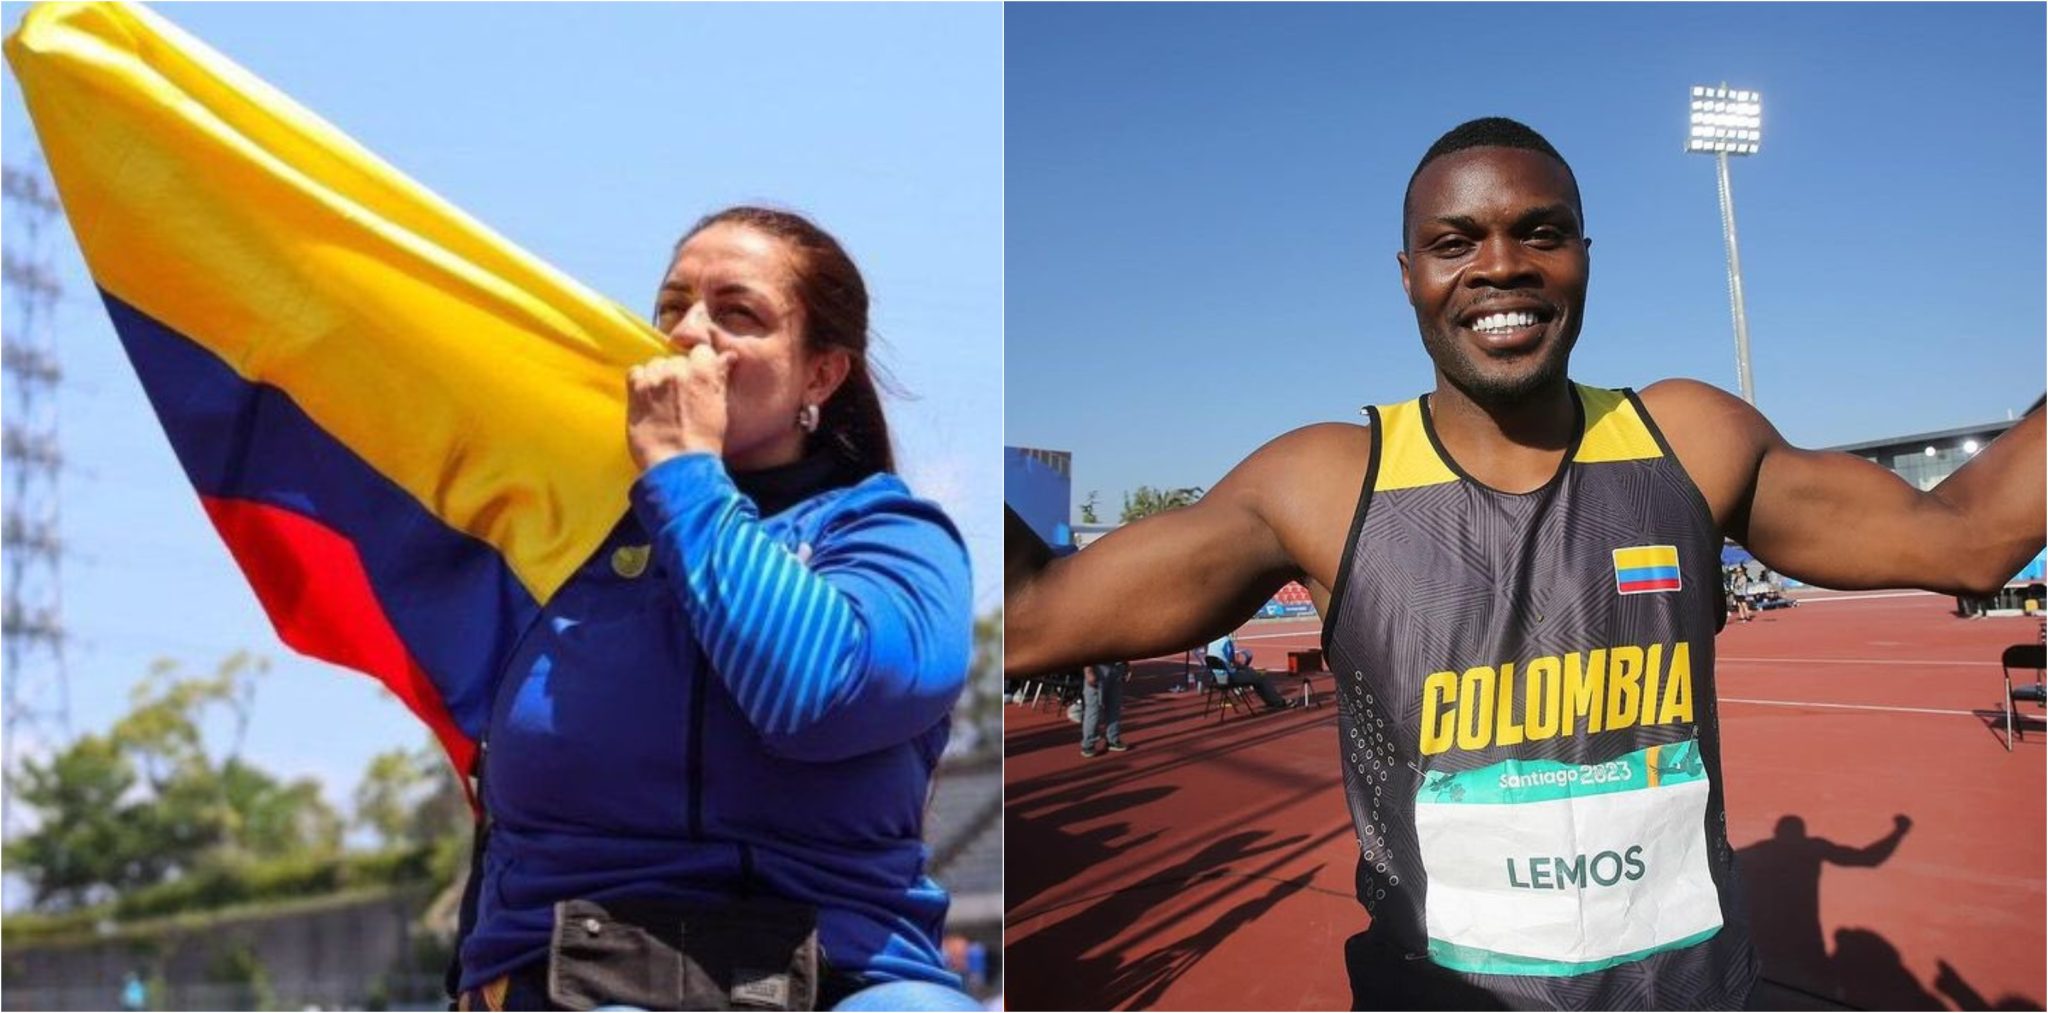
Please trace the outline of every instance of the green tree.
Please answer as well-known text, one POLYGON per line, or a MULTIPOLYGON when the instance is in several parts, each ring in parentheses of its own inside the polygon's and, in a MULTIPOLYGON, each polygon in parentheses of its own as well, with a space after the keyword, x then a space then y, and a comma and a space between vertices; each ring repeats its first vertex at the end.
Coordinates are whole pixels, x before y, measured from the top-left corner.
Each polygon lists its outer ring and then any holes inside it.
POLYGON ((1099 523, 1097 512, 1099 492, 1091 490, 1080 506, 1080 518, 1082 523, 1089 524, 1095 524, 1099 523))
POLYGON ((317 780, 283 781, 238 757, 253 703, 256 680, 269 664, 244 652, 224 660, 210 676, 181 677, 174 663, 159 661, 133 691, 130 710, 104 734, 83 736, 47 759, 26 761, 11 790, 32 816, 32 828, 6 845, 9 867, 31 885, 33 907, 64 911, 150 886, 202 867, 215 869, 250 860, 338 850, 342 820, 322 798, 317 780), (225 716, 230 732, 222 759, 208 753, 205 730, 209 719, 225 716))
POLYGON ((372 758, 355 791, 355 825, 372 831, 386 845, 404 844, 410 835, 410 816, 418 794, 423 791, 424 781, 413 752, 404 748, 383 751, 372 758))
POLYGON ((1124 495, 1121 523, 1130 523, 1156 513, 1191 505, 1203 495, 1204 489, 1200 487, 1187 487, 1167 490, 1155 489, 1149 486, 1140 486, 1135 490, 1124 495))
POLYGON ((34 907, 64 909, 94 903, 106 894, 162 875, 152 863, 162 857, 148 847, 129 793, 139 784, 133 763, 116 743, 106 736, 87 735, 46 760, 25 759, 12 789, 18 802, 38 815, 38 826, 5 846, 9 867, 28 882, 34 907))
POLYGON ((210 768, 202 724, 211 709, 226 710, 234 728, 224 755, 229 760, 238 755, 253 703, 256 679, 268 672, 268 661, 240 651, 222 662, 211 677, 179 678, 177 662, 162 658, 153 664, 150 673, 131 691, 131 711, 117 721, 110 735, 136 757, 151 785, 161 790, 170 780, 210 768))
POLYGON ((284 782, 236 757, 225 762, 219 773, 220 794, 231 819, 227 837, 239 854, 262 859, 305 853, 334 854, 340 850, 344 826, 340 815, 322 798, 320 782, 310 777, 284 782))
POLYGON ((237 943, 231 948, 217 954, 209 969, 209 978, 214 982, 235 987, 238 994, 235 1004, 238 1008, 256 1010, 276 1009, 278 1005, 276 992, 267 969, 248 943, 237 943))
POLYGON ((428 742, 417 755, 422 765, 430 771, 431 789, 414 809, 412 829, 413 839, 422 843, 439 840, 445 844, 456 835, 465 837, 474 824, 474 815, 460 779, 437 742, 429 738, 428 742))
POLYGON ((1003 723, 1002 708, 1003 698, 1002 687, 1003 621, 1001 608, 997 609, 975 619, 973 627, 974 651, 968 677, 968 686, 961 703, 962 717, 974 728, 977 750, 993 750, 1000 745, 1003 723))
POLYGON ((240 651, 224 660, 210 676, 181 677, 176 662, 160 659, 131 693, 131 711, 115 722, 109 736, 135 760, 153 797, 148 830, 169 858, 167 871, 189 869, 208 853, 220 858, 231 852, 280 854, 273 842, 247 840, 244 832, 253 826, 258 835, 270 832, 291 821, 276 813, 257 813, 252 810, 276 806, 274 780, 241 764, 239 753, 254 699, 256 680, 268 671, 268 661, 240 651), (205 725, 209 717, 224 712, 232 728, 221 760, 217 764, 206 750, 205 725))
POLYGON ((355 792, 355 824, 375 833, 386 846, 419 846, 456 834, 472 819, 461 785, 437 744, 430 739, 421 749, 392 749, 373 757, 355 792))

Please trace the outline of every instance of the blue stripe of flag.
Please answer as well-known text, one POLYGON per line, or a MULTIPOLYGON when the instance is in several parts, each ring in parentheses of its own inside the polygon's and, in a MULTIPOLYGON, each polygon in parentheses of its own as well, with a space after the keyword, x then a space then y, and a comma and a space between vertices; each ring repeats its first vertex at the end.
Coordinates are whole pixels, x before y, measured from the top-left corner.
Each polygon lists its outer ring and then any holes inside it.
POLYGON ((184 470, 199 495, 266 504, 302 515, 347 539, 359 555, 373 593, 398 636, 441 694, 441 701, 461 732, 474 740, 483 734, 498 673, 541 608, 493 547, 438 520, 405 491, 306 415, 281 389, 247 381, 205 347, 109 293, 102 291, 112 322, 184 470))
POLYGON ((1617 580, 1622 583, 1631 583, 1662 580, 1675 580, 1679 578, 1680 572, 1678 567, 1645 567, 1621 569, 1617 570, 1617 580))

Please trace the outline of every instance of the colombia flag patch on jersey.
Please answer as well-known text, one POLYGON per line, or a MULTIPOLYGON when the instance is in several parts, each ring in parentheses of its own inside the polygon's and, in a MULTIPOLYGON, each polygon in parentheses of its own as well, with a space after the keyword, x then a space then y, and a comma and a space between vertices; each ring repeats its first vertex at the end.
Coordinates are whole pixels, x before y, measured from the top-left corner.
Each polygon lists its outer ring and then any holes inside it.
POLYGON ((1617 591, 1621 594, 1673 591, 1682 589, 1677 547, 1670 545, 1632 547, 1613 550, 1617 591))

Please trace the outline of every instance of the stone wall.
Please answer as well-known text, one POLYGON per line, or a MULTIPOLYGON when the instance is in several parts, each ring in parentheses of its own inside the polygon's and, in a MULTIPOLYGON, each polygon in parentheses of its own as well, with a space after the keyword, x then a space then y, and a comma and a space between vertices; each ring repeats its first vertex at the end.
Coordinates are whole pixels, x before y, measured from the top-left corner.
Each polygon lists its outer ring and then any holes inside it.
POLYGON ((119 1009, 123 983, 132 970, 151 982, 151 1009, 250 1009, 263 1002, 282 1008, 362 1008, 381 993, 389 1003, 419 1006, 422 999, 438 1000, 438 977, 420 964, 422 951, 431 957, 433 942, 422 939, 416 922, 430 895, 425 889, 411 889, 275 907, 258 913, 165 921, 152 926, 118 929, 98 939, 48 943, 18 943, 7 946, 0 1008, 63 1010, 119 1009))

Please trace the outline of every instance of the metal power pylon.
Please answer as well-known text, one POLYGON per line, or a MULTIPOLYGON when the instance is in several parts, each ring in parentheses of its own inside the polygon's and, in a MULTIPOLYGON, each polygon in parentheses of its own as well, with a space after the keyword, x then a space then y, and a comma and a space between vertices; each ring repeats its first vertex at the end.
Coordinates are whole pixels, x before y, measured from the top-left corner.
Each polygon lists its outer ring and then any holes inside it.
MULTIPOLYGON (((23 753, 68 739, 69 707, 60 575, 62 556, 59 485, 62 462, 59 439, 58 386, 61 377, 53 325, 61 287, 54 273, 52 248, 61 235, 62 221, 56 195, 39 168, 4 168, 5 236, 0 245, 0 281, 4 281, 4 331, 0 331, 0 466, 4 473, 4 511, 0 511, 0 579, 0 634, 4 634, 4 696, 5 770, 11 779, 23 753)), ((11 793, 0 823, 9 834, 15 830, 11 793)))

